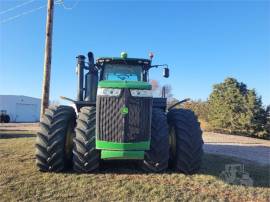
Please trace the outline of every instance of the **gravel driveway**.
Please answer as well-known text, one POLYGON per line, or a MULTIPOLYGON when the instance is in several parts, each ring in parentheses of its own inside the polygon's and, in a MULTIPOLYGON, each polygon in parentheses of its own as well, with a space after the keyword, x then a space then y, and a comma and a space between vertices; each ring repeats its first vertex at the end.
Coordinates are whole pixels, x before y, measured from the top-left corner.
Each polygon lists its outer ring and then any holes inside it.
POLYGON ((204 143, 205 141, 204 150, 206 153, 219 154, 237 157, 240 158, 256 162, 265 165, 270 165, 270 141, 240 136, 229 135, 207 132, 203 134, 204 143))

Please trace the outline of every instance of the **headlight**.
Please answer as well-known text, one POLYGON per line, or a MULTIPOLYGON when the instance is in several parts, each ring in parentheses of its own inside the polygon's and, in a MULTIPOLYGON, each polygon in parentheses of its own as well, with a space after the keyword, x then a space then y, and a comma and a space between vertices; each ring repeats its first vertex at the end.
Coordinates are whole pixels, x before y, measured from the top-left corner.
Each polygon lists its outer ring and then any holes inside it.
POLYGON ((121 89, 106 88, 98 88, 97 93, 97 95, 101 95, 112 96, 119 96, 121 92, 121 89))
POLYGON ((152 91, 150 90, 130 90, 132 96, 137 97, 152 97, 152 91))

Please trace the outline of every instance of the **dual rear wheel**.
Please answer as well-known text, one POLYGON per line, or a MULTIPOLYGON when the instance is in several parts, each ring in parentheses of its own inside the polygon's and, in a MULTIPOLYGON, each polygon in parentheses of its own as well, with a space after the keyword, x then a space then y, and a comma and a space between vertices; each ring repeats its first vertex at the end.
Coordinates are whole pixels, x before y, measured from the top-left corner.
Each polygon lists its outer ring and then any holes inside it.
POLYGON ((70 166, 72 161, 71 157, 72 151, 72 139, 74 135, 73 131, 75 123, 76 115, 74 109, 70 107, 66 106, 51 106, 46 110, 44 115, 40 123, 40 130, 37 134, 36 143, 36 163, 39 170, 44 171, 52 171, 57 172, 61 171, 65 168, 70 166))
POLYGON ((95 149, 95 118, 96 112, 95 107, 83 107, 81 110, 77 119, 77 124, 75 124, 76 118, 76 114, 73 108, 68 106, 50 106, 46 111, 40 123, 40 130, 37 134, 36 143, 36 162, 37 166, 40 171, 49 171, 58 172, 70 167, 73 165, 73 170, 80 172, 89 172, 98 168, 100 156, 98 150, 95 149))
POLYGON ((195 173, 199 170, 201 163, 203 152, 203 147, 202 132, 200 128, 200 125, 195 115, 192 111, 184 109, 174 109, 168 112, 166 116, 162 109, 153 109, 152 116, 151 139, 150 146, 150 150, 145 152, 145 158, 143 162, 142 168, 146 171, 156 172, 160 172, 164 171, 169 167, 177 171, 187 174, 191 174, 195 173))
MULTIPOLYGON (((100 157, 100 153, 95 147, 96 107, 82 107, 77 119, 77 123, 75 125, 76 114, 73 108, 68 106, 52 106, 47 109, 40 124, 41 130, 37 133, 36 146, 36 163, 39 170, 44 171, 50 171, 59 172, 73 165, 73 169, 78 172, 91 172, 95 170, 99 167, 100 157)), ((160 109, 154 108, 152 112, 151 140, 150 145, 150 150, 145 151, 145 158, 140 164, 142 169, 149 172, 161 172, 166 170, 168 166, 186 174, 193 174, 200 168, 201 160, 203 153, 202 147, 203 143, 202 138, 202 132, 196 117, 192 111, 183 109, 174 109, 166 114, 160 109)))

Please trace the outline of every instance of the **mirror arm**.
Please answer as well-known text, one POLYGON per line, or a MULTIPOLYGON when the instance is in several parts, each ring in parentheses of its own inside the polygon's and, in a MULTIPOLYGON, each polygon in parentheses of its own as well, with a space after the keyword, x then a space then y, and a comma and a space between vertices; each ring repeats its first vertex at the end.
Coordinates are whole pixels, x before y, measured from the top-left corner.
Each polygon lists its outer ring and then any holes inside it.
POLYGON ((153 65, 149 67, 152 68, 164 67, 168 68, 168 65, 167 64, 163 64, 161 65, 153 65))

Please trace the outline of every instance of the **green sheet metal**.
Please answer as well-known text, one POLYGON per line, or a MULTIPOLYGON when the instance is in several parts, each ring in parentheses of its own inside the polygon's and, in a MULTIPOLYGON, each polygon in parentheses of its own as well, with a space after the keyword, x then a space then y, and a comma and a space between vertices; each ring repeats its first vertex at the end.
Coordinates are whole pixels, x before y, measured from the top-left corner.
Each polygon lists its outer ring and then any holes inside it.
POLYGON ((123 151, 107 150, 102 150, 101 153, 101 159, 109 159, 107 160, 112 159, 144 159, 144 151, 123 151))
POLYGON ((114 150, 149 150, 150 148, 150 141, 139 142, 129 143, 121 143, 105 141, 96 140, 96 149, 114 150))

